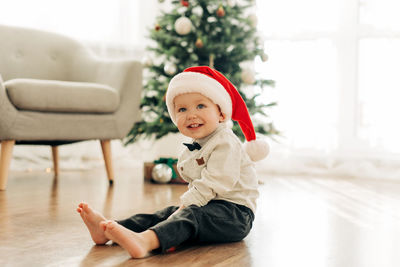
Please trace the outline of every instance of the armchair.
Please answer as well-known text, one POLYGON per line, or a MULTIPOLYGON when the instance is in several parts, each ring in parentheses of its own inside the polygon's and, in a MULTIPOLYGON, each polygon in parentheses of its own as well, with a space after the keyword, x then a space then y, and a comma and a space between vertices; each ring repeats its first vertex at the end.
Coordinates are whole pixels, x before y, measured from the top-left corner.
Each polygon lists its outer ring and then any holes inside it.
POLYGON ((92 54, 84 45, 68 37, 53 33, 31 29, 0 25, 0 140, 1 144, 0 165, 0 190, 5 190, 7 183, 9 166, 11 161, 14 144, 25 144, 48 145, 52 146, 52 152, 55 176, 58 174, 58 145, 88 140, 100 140, 108 178, 111 185, 114 178, 112 169, 110 140, 124 138, 132 126, 134 122, 140 119, 140 99, 142 87, 142 67, 140 62, 128 60, 108 60, 100 59, 92 54))

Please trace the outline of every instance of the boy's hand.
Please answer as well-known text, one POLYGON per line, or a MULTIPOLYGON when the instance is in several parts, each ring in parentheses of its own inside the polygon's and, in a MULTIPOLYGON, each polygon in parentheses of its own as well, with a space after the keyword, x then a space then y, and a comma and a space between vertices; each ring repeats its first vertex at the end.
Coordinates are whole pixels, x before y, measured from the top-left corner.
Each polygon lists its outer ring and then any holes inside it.
POLYGON ((185 206, 181 205, 180 205, 178 209, 172 214, 167 218, 169 219, 175 215, 181 210, 185 208, 185 206))

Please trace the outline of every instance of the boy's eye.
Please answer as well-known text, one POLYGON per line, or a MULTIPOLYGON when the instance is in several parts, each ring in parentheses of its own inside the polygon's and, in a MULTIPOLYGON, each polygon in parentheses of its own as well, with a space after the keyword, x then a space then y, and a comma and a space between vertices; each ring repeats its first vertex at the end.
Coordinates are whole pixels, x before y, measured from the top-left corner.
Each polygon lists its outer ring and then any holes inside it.
POLYGON ((186 110, 186 108, 180 108, 179 107, 178 112, 185 112, 186 110))
POLYGON ((204 104, 200 104, 196 107, 199 109, 201 109, 205 108, 205 105, 204 104))

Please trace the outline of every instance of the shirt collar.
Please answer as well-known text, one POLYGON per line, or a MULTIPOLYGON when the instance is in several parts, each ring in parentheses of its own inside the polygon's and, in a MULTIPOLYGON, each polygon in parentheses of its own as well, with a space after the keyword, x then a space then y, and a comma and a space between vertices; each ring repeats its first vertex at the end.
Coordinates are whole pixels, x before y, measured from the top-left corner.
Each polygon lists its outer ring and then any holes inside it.
POLYGON ((202 146, 206 143, 215 135, 219 132, 226 128, 227 127, 226 123, 220 123, 218 126, 212 133, 205 137, 198 139, 193 139, 193 141, 199 143, 201 147, 202 146))

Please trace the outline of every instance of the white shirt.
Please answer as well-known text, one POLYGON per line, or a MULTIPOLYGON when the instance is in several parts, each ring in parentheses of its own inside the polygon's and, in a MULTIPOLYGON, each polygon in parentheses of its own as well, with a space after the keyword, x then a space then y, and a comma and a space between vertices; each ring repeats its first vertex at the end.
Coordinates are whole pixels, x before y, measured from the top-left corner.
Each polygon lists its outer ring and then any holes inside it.
POLYGON ((200 150, 189 151, 186 147, 179 157, 177 165, 178 170, 182 178, 189 183, 188 190, 181 197, 181 204, 187 207, 193 204, 199 206, 204 206, 211 200, 224 200, 246 206, 255 212, 256 208, 256 200, 259 194, 258 189, 258 181, 253 163, 245 151, 241 142, 231 129, 227 128, 226 123, 221 123, 217 129, 210 135, 201 139, 193 140, 201 145, 200 150))

